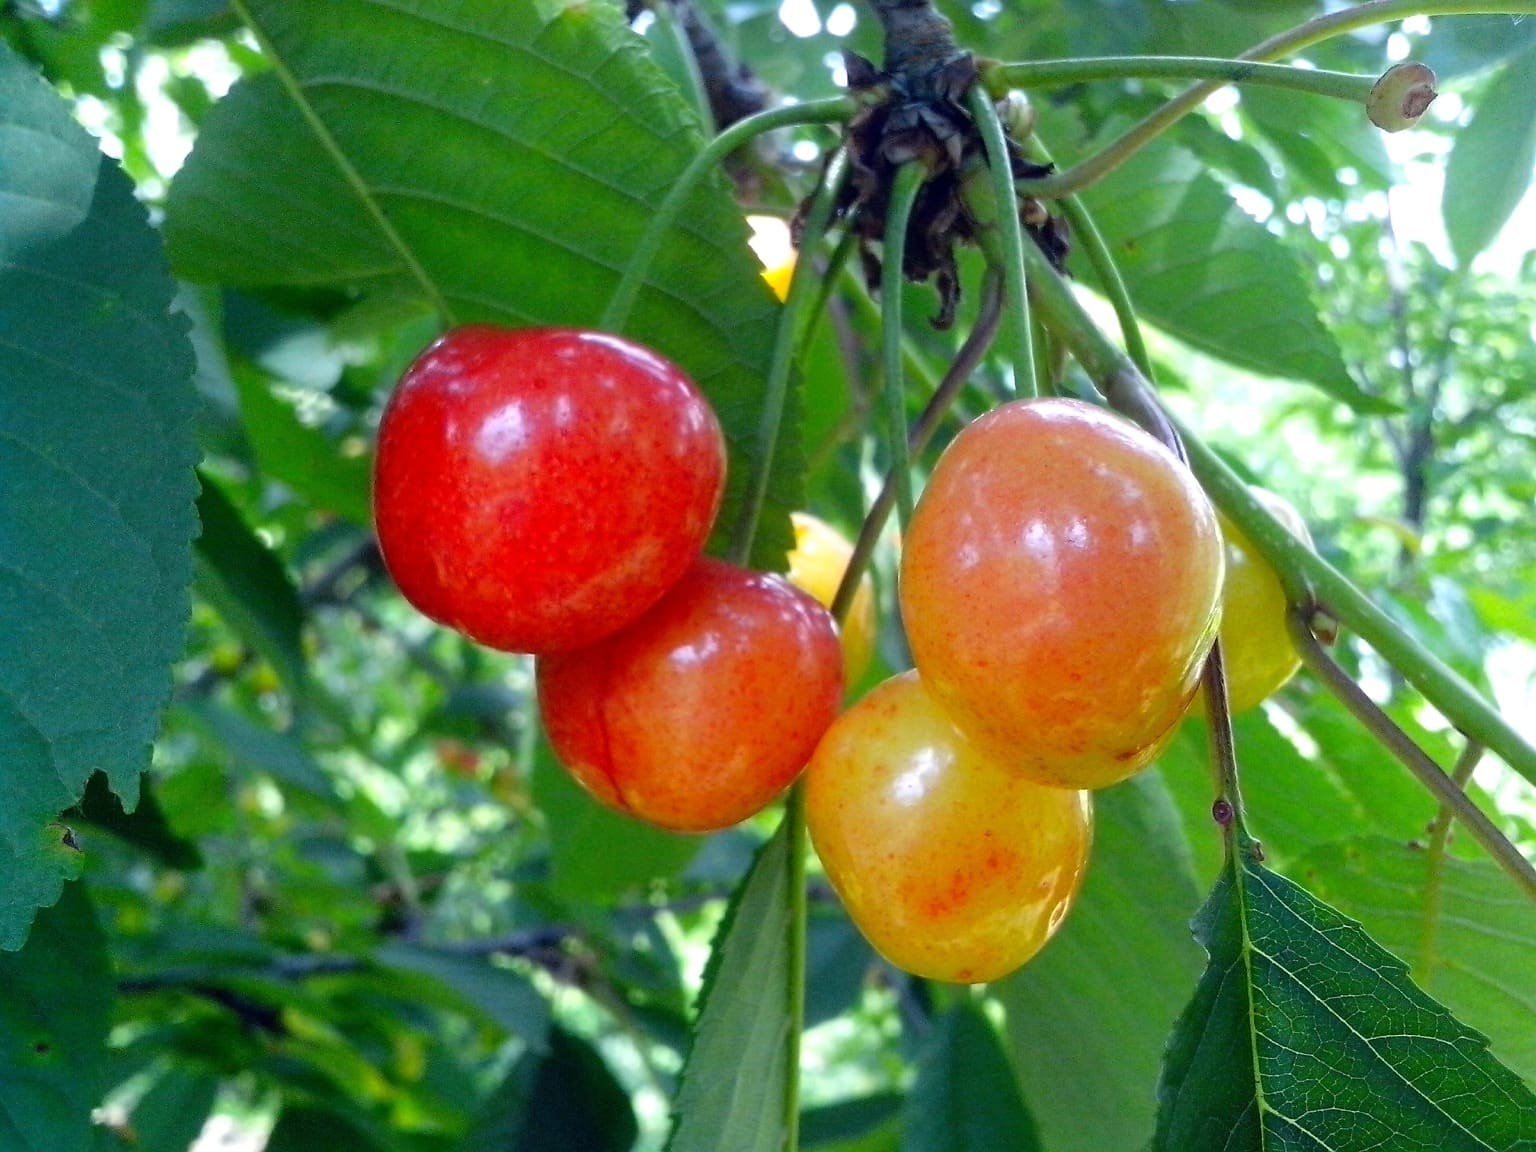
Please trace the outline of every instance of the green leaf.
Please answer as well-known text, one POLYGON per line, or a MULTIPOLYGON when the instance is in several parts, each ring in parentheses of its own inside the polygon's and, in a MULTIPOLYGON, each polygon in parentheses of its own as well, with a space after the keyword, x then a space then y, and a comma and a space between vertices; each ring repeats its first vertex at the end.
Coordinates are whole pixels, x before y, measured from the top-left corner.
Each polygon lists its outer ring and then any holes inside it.
POLYGON ((906 1106, 901 1152, 971 1152, 978 1149, 1006 1149, 1010 1152, 1038 1152, 1042 1147, 1005 1049, 979 1005, 968 1002, 945 1013, 936 1024, 918 1068, 916 1079, 906 1106))
POLYGON ((91 1110, 99 1103, 105 1069, 107 1036, 115 993, 104 938, 83 887, 71 884, 56 905, 39 913, 27 944, 19 953, 0 953, 0 1146, 11 1152, 82 1152, 92 1147, 91 1110))
POLYGON ((783 1105, 790 1025, 788 928, 791 915, 788 819, 762 848, 737 891, 716 936, 704 980, 694 1034, 674 1106, 674 1124, 666 1152, 717 1152, 722 1133, 731 1133, 731 1152, 779 1152, 786 1139, 783 1105))
POLYGON ((191 1148, 206 1123, 215 1103, 220 1085, 217 1078, 184 1067, 172 1066, 163 1072, 134 1106, 129 1119, 132 1138, 112 1142, 112 1148, 176 1151, 191 1148))
POLYGON ((204 473, 197 505, 204 529, 197 542, 196 588, 226 622, 269 661, 290 692, 302 700, 307 680, 302 641, 304 613, 298 594, 281 562, 248 525, 236 506, 218 483, 204 473))
POLYGON ((1430 855, 1426 850, 1378 837, 1364 837, 1314 851, 1301 862, 1302 875, 1314 893, 1361 922, 1371 936, 1412 967, 1417 982, 1469 1025, 1489 1036, 1493 1054, 1532 1085, 1536 1085, 1536 972, 1531 955, 1532 941, 1536 941, 1536 905, 1521 894, 1494 863, 1446 856, 1442 861, 1437 895, 1432 894, 1430 855))
POLYGON ((234 374, 245 430, 264 475, 279 481, 312 506, 330 511, 363 527, 371 526, 371 457, 367 455, 343 456, 340 446, 319 429, 304 424, 292 407, 274 395, 265 378, 247 369, 234 374))
POLYGON ((1484 1040, 1412 984, 1403 965, 1367 936, 1364 930, 1293 883, 1249 860, 1229 862, 1196 923, 1196 933, 1211 958, 1205 975, 1172 1036, 1159 1092, 1160 1112, 1154 1150, 1178 1152, 1297 1149, 1354 1152, 1390 1148, 1395 1152, 1503 1152, 1536 1146, 1536 1099, 1514 1074, 1490 1057, 1484 1040))
POLYGON ((258 725, 227 706, 210 701, 191 701, 177 706, 176 713, 197 725, 203 733, 223 748, 236 771, 264 771, 281 783, 329 803, 337 802, 335 789, 326 774, 311 757, 296 734, 291 731, 278 731, 258 725))
POLYGON ((900 1113, 905 1097, 896 1093, 857 1098, 806 1110, 801 1114, 800 1137, 802 1148, 819 1152, 898 1152, 900 1135, 900 1113))
POLYGON ((1096 796, 1094 849, 1080 899, 1059 932, 1039 956, 995 989, 1007 1011, 1007 1035, 1023 1088, 1045 1144, 1053 1152, 1092 1152, 1143 1147, 1153 1128, 1155 1102, 1149 1087, 1156 1079, 1168 1033, 1199 977, 1199 952, 1185 927, 1200 903, 1181 824, 1160 780, 1150 772, 1096 796))
POLYGON ((704 842, 702 838, 665 832, 609 809, 590 796, 559 763, 541 731, 536 749, 531 790, 534 802, 545 818, 552 860, 552 885, 559 895, 596 902, 642 886, 654 879, 677 876, 696 855, 704 842))
MULTIPOLYGON (((443 6, 434 0, 251 0, 236 5, 258 34, 275 70, 243 82, 209 114, 190 160, 173 184, 167 208, 167 241, 183 275, 241 286, 325 288, 428 302, 445 323, 594 325, 644 227, 703 140, 697 118, 625 24, 618 5, 545 2, 443 6)), ((727 536, 752 469, 758 422, 778 310, 746 245, 747 230, 724 177, 717 174, 695 193, 654 266, 627 333, 675 360, 697 380, 720 416, 733 455, 718 538, 727 536)), ((792 540, 786 514, 800 503, 800 455, 792 417, 774 463, 769 509, 756 558, 775 567, 792 540)))
POLYGON ((628 1152, 639 1133, 628 1096, 596 1050, 584 1040, 558 1027, 551 1030, 548 1050, 527 1052, 493 1093, 472 1123, 462 1146, 465 1152, 542 1152, 567 1149, 585 1152, 628 1152))
POLYGON ((341 1148, 351 1152, 383 1152, 391 1146, 359 1118, 321 1107, 301 1105, 285 1108, 266 1143, 264 1152, 338 1152, 341 1148))
MULTIPOLYGON (((1139 311, 1151 322, 1194 348, 1260 374, 1308 381, 1360 412, 1382 412, 1383 405, 1361 391, 1349 375, 1334 338, 1321 321, 1308 293, 1308 280, 1299 258, 1278 238, 1241 210, 1221 185, 1205 174, 1199 162, 1183 149, 1160 141, 1142 150, 1115 173, 1082 195, 1108 242, 1139 311)), ((1079 271, 1093 282, 1084 262, 1079 271)))
POLYGON ((131 813, 125 811, 102 776, 98 773, 89 780, 77 811, 80 819, 114 835, 123 841, 149 854, 167 867, 184 871, 202 867, 202 856, 196 844, 177 835, 170 826, 154 792, 142 788, 137 806, 131 813))
POLYGON ((19 947, 36 908, 54 901, 76 865, 47 824, 79 799, 90 776, 99 769, 131 807, 184 640, 195 518, 193 357, 184 319, 170 313, 173 288, 159 243, 126 178, 72 119, 70 108, 0 43, 0 348, 0 491, 5 495, 0 544, 0 748, 0 950, 19 947))
POLYGON ((1529 188, 1536 163, 1536 48, 1511 59, 1475 105, 1472 121, 1457 132, 1446 169, 1442 213, 1452 248, 1460 265, 1465 267, 1496 238, 1529 188))
POLYGON ((453 955, 405 944, 386 944, 375 952, 375 960, 386 967, 426 977, 448 988, 469 1008, 534 1047, 544 1047, 549 1025, 549 1006, 525 977, 509 968, 494 966, 487 959, 453 955))

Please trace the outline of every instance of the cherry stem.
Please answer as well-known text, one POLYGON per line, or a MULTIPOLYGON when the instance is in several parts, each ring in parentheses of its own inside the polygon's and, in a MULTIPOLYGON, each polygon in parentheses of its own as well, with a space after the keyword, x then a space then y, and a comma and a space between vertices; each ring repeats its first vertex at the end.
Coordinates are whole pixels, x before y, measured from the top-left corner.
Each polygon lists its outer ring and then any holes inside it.
POLYGON ((1249 84, 1301 91, 1364 105, 1378 77, 1237 59, 1179 56, 1116 56, 1099 58, 1076 58, 982 65, 982 81, 994 98, 1001 98, 1010 88, 1031 90, 1102 81, 1145 80, 1199 80, 1227 84, 1249 84))
MULTIPOLYGON (((1245 62, 1268 62, 1326 40, 1363 28, 1416 16, 1479 14, 1536 15, 1536 0, 1371 0, 1319 17, 1259 43, 1236 59, 1245 62)), ((1195 84, 1144 118, 1104 149, 1066 171, 1039 180, 1021 182, 1021 190, 1040 198, 1055 197, 1082 189, 1103 178, 1227 83, 1218 79, 1195 84)))
MULTIPOLYGON (((1442 902, 1445 861, 1453 812, 1449 805, 1442 803, 1431 826, 1424 890, 1423 925, 1414 967, 1414 979, 1427 993, 1433 975, 1438 927, 1442 902)), ((1465 789, 1484 751, 1480 744, 1470 741, 1464 747, 1451 773, 1451 779, 1459 789, 1465 789)))
POLYGON ((1245 811, 1241 795, 1235 740, 1231 722, 1230 704, 1222 645, 1218 639, 1213 645, 1203 670, 1201 690, 1205 698, 1210 763, 1213 771, 1216 795, 1213 811, 1218 814, 1229 853, 1242 852, 1251 853, 1253 842, 1245 824, 1245 811))
MULTIPOLYGON (((1020 221, 1014 180, 1005 131, 993 101, 983 85, 979 83, 972 86, 968 94, 968 105, 983 138, 996 208, 994 224, 1001 250, 995 254, 1004 276, 1006 291, 1004 306, 1009 316, 1012 358, 1016 393, 1022 397, 1035 397, 1041 393, 1035 363, 1023 251, 1026 242, 1020 221)), ((990 259, 993 254, 990 245, 986 250, 990 259)))
POLYGON ((1334 694, 1379 743, 1394 755, 1469 831, 1494 860, 1531 899, 1536 899, 1536 869, 1445 771, 1341 668, 1311 631, 1305 610, 1294 609, 1287 615, 1290 634, 1304 665, 1334 694))
MULTIPOLYGON (((1002 278, 996 269, 989 269, 983 284, 981 305, 970 333, 908 434, 908 452, 913 455, 920 453, 932 437, 951 405, 980 363, 996 335, 1002 312, 1002 278)), ((831 613, 840 624, 844 620, 896 500, 895 476, 888 476, 865 518, 848 564, 832 602, 831 613)))
POLYGON ((637 299, 645 277, 686 202, 698 184, 726 157, 757 136, 780 128, 821 123, 840 123, 849 120, 859 105, 848 97, 837 97, 768 110, 743 119, 710 140, 688 165, 655 211, 635 248, 599 323, 600 327, 611 332, 622 332, 637 299))
POLYGON ((729 554, 734 563, 748 565, 767 493, 787 399, 799 318, 803 313, 818 278, 809 255, 817 251, 831 221, 834 205, 848 168, 846 150, 840 149, 831 159, 812 202, 803 234, 801 251, 807 258, 797 260, 784 307, 780 311, 759 425, 755 459, 747 494, 734 529, 729 554))
POLYGON ((896 172, 889 200, 882 256, 881 306, 885 401, 887 408, 890 476, 894 477, 899 524, 910 521, 913 502, 907 439, 903 361, 903 270, 907 230, 917 198, 927 175, 921 163, 914 161, 902 165, 896 172))
MULTIPOLYGON (((1340 571, 1300 541, 1253 496, 1242 479, 1181 422, 1170 421, 1179 433, 1193 471, 1215 503, 1232 520, 1276 572, 1293 604, 1309 607, 1320 602, 1335 619, 1353 629, 1463 733, 1485 745, 1524 778, 1536 784, 1536 752, 1489 702, 1396 622, 1340 571)), ((1091 378, 1106 392, 1142 375, 1124 352, 1099 330, 1070 288, 1035 245, 1025 247, 1033 302, 1054 334, 1065 343, 1091 378)), ((1150 386, 1131 390, 1150 398, 1150 386)))

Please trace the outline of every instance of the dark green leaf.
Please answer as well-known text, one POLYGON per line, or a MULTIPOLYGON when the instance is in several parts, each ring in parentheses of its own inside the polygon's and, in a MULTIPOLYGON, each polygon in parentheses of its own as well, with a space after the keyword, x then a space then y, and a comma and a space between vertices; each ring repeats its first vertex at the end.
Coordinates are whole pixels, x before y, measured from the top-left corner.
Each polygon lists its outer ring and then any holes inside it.
POLYGON ((1536 1099, 1514 1074, 1490 1057, 1485 1041, 1411 983, 1404 967, 1354 923, 1279 875, 1247 860, 1228 864, 1195 925, 1210 958, 1206 973, 1173 1034, 1159 1091, 1160 1109, 1155 1149, 1177 1152, 1301 1149, 1334 1152, 1491 1152, 1536 1147, 1536 1099))
POLYGON ((628 1096, 596 1050, 584 1040, 556 1026, 550 1033, 548 1050, 527 1052, 492 1094, 472 1124, 462 1147, 465 1152, 577 1152, 628 1152, 639 1133, 628 1096))
POLYGON ((281 562, 249 526, 219 484, 204 473, 197 507, 204 528, 197 542, 196 586, 199 592, 243 638, 266 657, 291 692, 302 698, 307 677, 302 644, 304 613, 296 590, 281 562))
POLYGON ((642 885, 655 878, 674 876, 685 868, 705 842, 700 838, 665 832, 611 810, 592 798, 560 765, 541 732, 532 779, 532 798, 545 818, 551 849, 554 887, 561 895, 596 902, 642 885))
POLYGON ((779 1152, 785 1142, 784 1097, 790 1022, 788 929, 790 914, 788 820, 763 847, 736 893, 717 934, 703 984, 694 1036, 674 1106, 674 1126, 666 1152, 716 1152, 722 1133, 730 1133, 732 1152, 779 1152))
POLYGON ((173 289, 159 244, 127 180, 72 119, 70 108, 0 43, 0 347, 0 493, 0 619, 0 821, 0 949, 19 947, 36 908, 54 901, 74 865, 47 824, 79 798, 90 775, 99 770, 130 806, 171 684, 170 669, 184 642, 195 518, 193 357, 183 318, 170 314, 173 289))
POLYGON ((905 1108, 901 1152, 970 1152, 980 1149, 1036 1152, 1043 1147, 1019 1089, 1019 1084, 999 1037, 978 1004, 966 1003, 939 1017, 917 1070, 917 1077, 905 1108))
POLYGON ((153 792, 146 788, 141 790, 138 803, 133 812, 127 813, 100 774, 90 777, 78 809, 79 819, 113 834, 125 842, 150 854, 167 867, 188 870, 202 867, 202 856, 196 844, 177 835, 170 826, 153 792))
POLYGON ((1496 238, 1529 188, 1536 163, 1536 48, 1511 59, 1475 105, 1472 121, 1457 132, 1446 170, 1442 209, 1447 232, 1458 262, 1465 267, 1496 238))
POLYGON ((178 706, 177 712, 191 720, 224 749, 236 770, 266 772, 283 784, 325 801, 334 802, 336 797, 331 781, 310 756, 294 732, 278 731, 256 724, 228 707, 210 701, 199 701, 178 706))
POLYGON ((106 1058, 106 1041, 114 995, 105 942, 85 890, 76 883, 68 887, 56 905, 39 913, 27 944, 19 953, 0 953, 0 1147, 9 1152, 84 1152, 92 1147, 91 1110, 99 1103, 106 1058))
POLYGON ((801 1116, 800 1135, 802 1148, 818 1152, 898 1152, 900 1133, 899 1117, 905 1098, 896 1092, 877 1096, 864 1097, 806 1110, 801 1116))
POLYGON ((856 1003, 870 970, 876 959, 874 951, 840 907, 821 904, 812 908, 808 917, 806 951, 806 986, 805 1019, 806 1027, 812 1027, 842 1014, 856 1003))
POLYGON ((1427 850, 1377 837, 1366 837, 1319 849, 1301 861, 1302 874, 1313 892, 1363 924, 1373 937, 1411 967, 1418 985, 1444 1002, 1460 1019, 1490 1037, 1493 1054, 1531 1084, 1536 1085, 1536 966, 1532 963, 1532 942, 1536 940, 1536 908, 1492 862, 1446 856, 1441 861, 1438 881, 1430 881, 1434 870, 1427 850))
POLYGON ((1083 197, 1104 232, 1138 309, 1152 322, 1194 348, 1260 374, 1306 380, 1361 412, 1382 411, 1381 404, 1362 393, 1347 371, 1333 337, 1323 325, 1310 298, 1301 261, 1279 239, 1237 207, 1223 187, 1204 173, 1198 161, 1180 147, 1159 143, 1146 148, 1083 197))
POLYGON ((549 1011, 545 1001, 524 976, 508 968, 495 966, 485 958, 458 956, 405 944, 386 944, 375 953, 375 961, 387 967, 424 976, 447 987, 471 1009, 532 1046, 542 1048, 549 1025, 549 1011))
POLYGON ((285 1108, 266 1143, 264 1152, 338 1152, 344 1148, 347 1152, 385 1152, 390 1146, 359 1119, 324 1108, 306 1105, 285 1108))
MULTIPOLYGON (((252 0, 241 5, 279 70, 243 82, 209 114, 192 157, 172 186, 165 230, 179 267, 187 276, 243 286, 324 287, 427 302, 446 323, 595 324, 648 219, 702 142, 697 119, 624 23, 618 5, 560 1, 445 7, 431 0, 384 4, 353 0, 252 0)), ((679 362, 711 397, 733 454, 718 537, 726 537, 750 475, 766 375, 778 310, 745 243, 746 229, 722 176, 697 191, 655 265, 627 332, 679 362)), ((790 541, 787 512, 799 504, 799 451, 792 417, 780 445, 757 559, 776 567, 790 541)))
POLYGON ((163 1072, 134 1106, 129 1119, 130 1139, 122 1139, 115 1147, 126 1149, 142 1149, 150 1152, 181 1152, 192 1147, 212 1111, 220 1085, 217 1078, 186 1068, 173 1066, 163 1072))
POLYGON ((1186 927, 1200 903, 1179 818, 1157 776, 1146 774, 1096 796, 1094 849, 1078 904, 1044 952, 996 989, 1007 1010, 1009 1042, 1024 1090, 1046 1146, 1054 1152, 1091 1152, 1142 1147, 1153 1129, 1155 1101, 1152 1092, 1168 1032, 1199 977, 1199 955, 1186 927))

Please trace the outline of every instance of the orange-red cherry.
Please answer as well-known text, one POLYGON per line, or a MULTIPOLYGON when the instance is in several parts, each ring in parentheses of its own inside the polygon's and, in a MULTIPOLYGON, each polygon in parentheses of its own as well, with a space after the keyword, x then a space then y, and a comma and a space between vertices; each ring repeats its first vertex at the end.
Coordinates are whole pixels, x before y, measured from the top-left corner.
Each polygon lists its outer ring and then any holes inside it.
POLYGON ((561 762, 588 791, 606 805, 658 827, 701 833, 731 826, 766 807, 798 776, 836 712, 843 688, 843 655, 831 616, 821 605, 783 578, 704 558, 652 609, 627 628, 584 649, 541 657, 536 663, 539 705, 547 734, 561 762))
POLYGON ((942 455, 911 519, 901 560, 900 602, 915 663, 933 695, 966 735, 1038 782, 1070 788, 1100 788, 1124 779, 1154 760, 1186 709, 1219 624, 1224 549, 1215 511, 1184 464, 1148 434, 1111 412, 1071 399, 1043 399, 1004 404, 963 429, 942 455))
POLYGON ((821 741, 805 775, 806 823, 826 873, 851 916, 869 941, 896 966, 925 977, 955 982, 982 982, 1000 978, 1032 958, 1058 928, 1075 898, 1093 837, 1091 793, 1037 785, 966 739, 926 691, 917 672, 909 672, 885 681, 841 716, 821 741))
POLYGON ((638 344, 610 334, 573 329, 470 326, 452 330, 424 351, 406 371, 382 415, 374 475, 374 519, 385 563, 404 596, 424 614, 494 648, 537 653, 579 648, 628 624, 659 600, 695 561, 711 530, 723 488, 726 457, 722 431, 706 399, 678 367, 638 344))

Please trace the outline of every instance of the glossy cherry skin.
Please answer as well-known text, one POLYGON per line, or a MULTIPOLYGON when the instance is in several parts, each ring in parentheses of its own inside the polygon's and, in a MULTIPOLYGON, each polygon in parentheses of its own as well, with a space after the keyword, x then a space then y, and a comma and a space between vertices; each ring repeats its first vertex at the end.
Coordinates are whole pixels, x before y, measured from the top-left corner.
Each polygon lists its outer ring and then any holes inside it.
POLYGON ((963 983, 997 980, 1032 958, 1057 929, 1073 903, 1093 840, 1091 793, 1036 784, 972 744, 954 726, 913 671, 885 681, 841 715, 819 744, 805 777, 806 824, 826 873, 855 923, 880 953, 898 967, 923 977, 963 983))
MULTIPOLYGON (((797 542, 788 557, 788 577, 791 582, 830 609, 853 553, 853 544, 828 523, 803 511, 790 514, 797 542)), ((866 571, 860 580, 839 631, 845 662, 845 683, 852 688, 863 675, 872 659, 877 625, 873 582, 866 571)))
POLYGON ((496 649, 537 653, 578 648, 626 625, 659 600, 701 553, 719 505, 727 462, 722 432, 709 404, 680 369, 642 346, 606 333, 552 328, 512 330, 474 325, 452 330, 423 352, 402 377, 382 416, 374 474, 374 520, 385 563, 404 596, 424 614, 496 649))
MULTIPOLYGON (((1220 633, 1231 713, 1238 713, 1255 707, 1285 684, 1301 665, 1287 627, 1288 601, 1278 577, 1241 531, 1224 515, 1218 515, 1225 543, 1225 578, 1220 633)), ((1259 487, 1250 487, 1251 493, 1295 536, 1311 547, 1312 538, 1298 510, 1280 496, 1259 487)), ((1204 716, 1203 695, 1197 692, 1192 712, 1204 716)))
POLYGON ((1154 760, 1187 708, 1219 623, 1224 551, 1215 511, 1185 466, 1146 433, 1114 414, 1074 400, 1046 399, 1003 404, 962 431, 941 456, 911 520, 902 551, 900 601, 915 663, 933 695, 966 734, 1038 782, 1071 788, 1099 788, 1126 778, 1154 760))
POLYGON ((704 558, 652 609, 626 629, 581 650, 544 656, 537 661, 538 699, 546 732, 559 759, 588 791, 606 805, 657 826, 677 831, 704 832, 731 826, 765 808, 799 775, 822 734, 834 719, 842 692, 842 653, 830 613, 783 578, 704 558))

